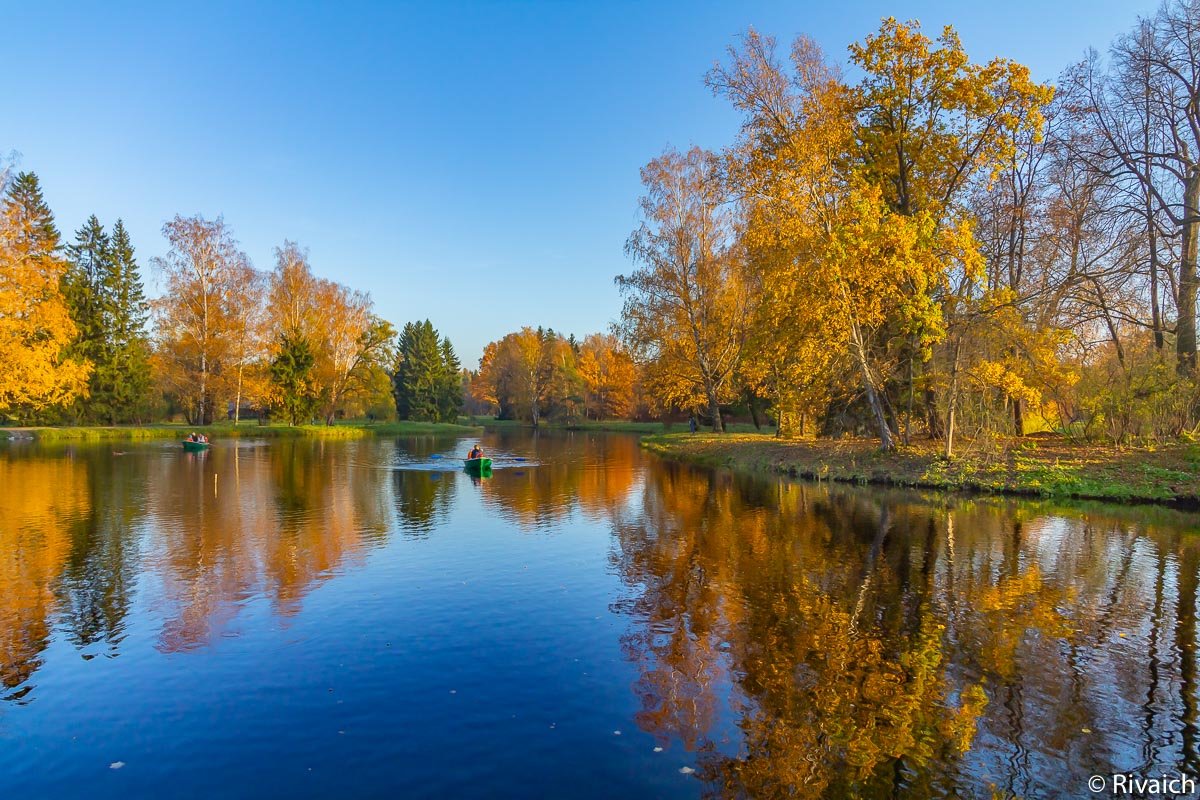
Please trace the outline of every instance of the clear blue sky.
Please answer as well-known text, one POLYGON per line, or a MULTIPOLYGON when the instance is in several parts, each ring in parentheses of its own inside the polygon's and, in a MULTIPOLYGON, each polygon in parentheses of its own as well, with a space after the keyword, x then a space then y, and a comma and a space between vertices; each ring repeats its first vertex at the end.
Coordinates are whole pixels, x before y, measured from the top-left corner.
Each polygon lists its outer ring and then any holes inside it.
POLYGON ((720 147, 732 141, 738 118, 703 86, 702 75, 747 25, 786 41, 804 31, 838 59, 887 15, 920 20, 929 33, 954 23, 974 60, 1003 55, 1029 64, 1039 79, 1051 80, 1090 46, 1100 48, 1158 5, 1156 0, 1035 0, 988 3, 847 1, 832 3, 706 2, 482 3, 214 3, 78 4, 10 2, 3 9, 6 77, 0 109, 0 151, 19 151, 21 168, 37 171, 65 234, 94 212, 107 224, 124 217, 144 265, 164 250, 160 226, 175 213, 223 215, 258 268, 271 268, 273 248, 288 237, 310 248, 315 271, 371 293, 381 314, 396 323, 429 316, 473 366, 486 342, 528 323, 581 335, 606 328, 621 306, 612 276, 629 269, 622 245, 636 222, 639 167, 666 145, 720 147))

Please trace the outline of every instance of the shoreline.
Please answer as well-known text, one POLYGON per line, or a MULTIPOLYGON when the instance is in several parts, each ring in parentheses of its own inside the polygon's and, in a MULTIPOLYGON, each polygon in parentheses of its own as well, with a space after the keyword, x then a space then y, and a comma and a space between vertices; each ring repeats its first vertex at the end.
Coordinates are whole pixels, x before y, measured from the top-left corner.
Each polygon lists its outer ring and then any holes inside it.
POLYGON ((1056 439, 1030 438, 1006 440, 1003 451, 987 454, 970 453, 964 446, 964 454, 948 462, 938 456, 937 443, 919 443, 892 453, 882 453, 874 440, 779 440, 767 435, 687 433, 643 436, 641 447, 669 461, 777 475, 813 481, 1052 499, 1093 500, 1126 504, 1156 504, 1187 510, 1200 510, 1200 444, 1176 444, 1160 447, 1119 447, 1075 444, 1056 439))
POLYGON ((443 435, 461 435, 480 432, 482 426, 407 421, 384 423, 349 422, 332 425, 260 425, 252 420, 236 425, 225 422, 207 426, 192 426, 176 423, 162 423, 139 426, 49 426, 0 428, 0 443, 22 441, 56 442, 119 441, 182 438, 192 431, 202 432, 213 439, 262 437, 267 438, 301 437, 335 439, 363 438, 368 436, 443 435))

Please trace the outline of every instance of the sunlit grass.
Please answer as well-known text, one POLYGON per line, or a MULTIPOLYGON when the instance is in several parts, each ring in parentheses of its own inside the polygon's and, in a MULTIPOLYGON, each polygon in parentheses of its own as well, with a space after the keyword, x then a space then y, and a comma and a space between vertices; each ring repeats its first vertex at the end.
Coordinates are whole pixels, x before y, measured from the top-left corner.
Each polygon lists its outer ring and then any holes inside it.
POLYGON ((985 450, 948 460, 942 458, 936 443, 925 442, 890 453, 881 452, 874 441, 861 439, 784 441, 766 435, 697 433, 648 436, 642 439, 643 448, 667 458, 708 466, 779 473, 808 479, 877 484, 955 491, 965 490, 1059 498, 1086 498, 1121 502, 1144 501, 1200 505, 1200 476, 1195 469, 1195 446, 1184 445, 1147 448, 1077 446, 1065 441, 1050 442, 1015 439, 1004 442, 999 450, 985 450))
POLYGON ((369 436, 446 435, 463 435, 481 430, 478 426, 408 421, 380 423, 357 421, 339 422, 333 426, 272 424, 262 425, 255 421, 245 421, 235 426, 232 422, 223 421, 207 426, 193 426, 180 423, 164 423, 142 426, 77 426, 0 429, 0 440, 7 438, 21 439, 29 438, 44 442, 75 442, 182 438, 192 431, 202 432, 212 438, 245 437, 307 437, 327 439, 351 439, 369 436))

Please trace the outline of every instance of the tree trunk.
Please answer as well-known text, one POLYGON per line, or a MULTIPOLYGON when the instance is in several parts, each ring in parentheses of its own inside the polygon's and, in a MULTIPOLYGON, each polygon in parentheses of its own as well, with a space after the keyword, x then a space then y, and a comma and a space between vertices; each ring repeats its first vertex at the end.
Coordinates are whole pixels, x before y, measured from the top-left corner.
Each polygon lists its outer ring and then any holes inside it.
POLYGON ((1150 286, 1150 299, 1154 345, 1156 353, 1161 354, 1164 347, 1164 338, 1159 297, 1156 233, 1152 222, 1148 231, 1150 254, 1149 270, 1150 286))
MULTIPOLYGON (((1143 151, 1145 155, 1144 165, 1145 173, 1143 177, 1144 210, 1147 228, 1147 238, 1149 249, 1149 285, 1153 335, 1155 351, 1161 355, 1164 347, 1164 336, 1162 326, 1159 296, 1156 227, 1154 219, 1153 192, 1148 188, 1153 178, 1153 166, 1151 158, 1151 123, 1152 115, 1151 100, 1152 96, 1151 85, 1150 60, 1146 59, 1144 65, 1144 96, 1143 151)), ((1147 33, 1149 29, 1143 28, 1143 34, 1147 33)))
POLYGON ((947 424, 945 438, 945 456, 948 460, 953 457, 953 444, 956 416, 956 411, 958 388, 958 371, 961 346, 961 340, 956 340, 954 346, 948 402, 947 424))
POLYGON ((864 388, 869 405, 875 417, 880 440, 881 450, 888 451, 894 450, 896 445, 881 401, 879 397, 868 361, 860 330, 856 323, 851 325, 852 349, 860 370, 864 388))
POLYGON ((929 438, 935 440, 943 438, 945 434, 944 425, 938 411, 938 400, 936 391, 931 387, 927 387, 924 391, 924 400, 926 408, 926 419, 929 438))
POLYGON ((724 433, 724 427, 721 415, 715 387, 708 385, 706 389, 710 414, 712 418, 713 433, 724 433))
POLYGON ((239 364, 238 371, 237 386, 235 399, 234 416, 234 424, 236 428, 240 419, 240 404, 242 389, 243 366, 239 364))
POLYGON ((910 351, 908 361, 908 391, 906 415, 903 436, 905 446, 911 445, 911 426, 914 404, 915 385, 914 362, 914 357, 915 343, 910 343, 910 351))
POLYGON ((1188 173, 1184 196, 1184 221, 1180 264, 1177 306, 1178 316, 1176 329, 1177 369, 1180 375, 1191 376, 1196 372, 1196 320, 1198 279, 1197 272, 1198 218, 1200 214, 1200 167, 1193 166, 1188 173))
POLYGON ((1013 398, 1013 404, 1012 408, 1013 412, 1014 430, 1014 434, 1018 437, 1024 437, 1024 431, 1023 401, 1019 398, 1013 398))
POLYGON ((758 402, 756 394, 752 392, 748 392, 748 407, 751 414, 753 423, 756 430, 757 431, 761 430, 761 423, 759 411, 757 406, 758 402))
POLYGON ((207 360, 206 353, 201 352, 200 389, 198 411, 199 424, 202 425, 206 424, 205 420, 206 414, 206 403, 207 381, 207 360))

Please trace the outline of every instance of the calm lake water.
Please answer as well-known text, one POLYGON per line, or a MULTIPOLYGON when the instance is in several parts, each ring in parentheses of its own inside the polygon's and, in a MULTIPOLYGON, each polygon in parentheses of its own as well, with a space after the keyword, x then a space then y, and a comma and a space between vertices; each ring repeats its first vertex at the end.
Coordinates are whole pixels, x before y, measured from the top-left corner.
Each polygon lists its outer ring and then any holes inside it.
POLYGON ((1084 797, 1090 774, 1199 772, 1197 715, 1196 606, 1200 553, 1195 517, 1157 508, 1069 507, 995 499, 959 500, 738 477, 657 462, 622 434, 485 435, 498 466, 491 477, 473 478, 456 468, 473 440, 220 441, 206 454, 187 454, 175 443, 0 448, 0 797, 903 797, 1084 797))

